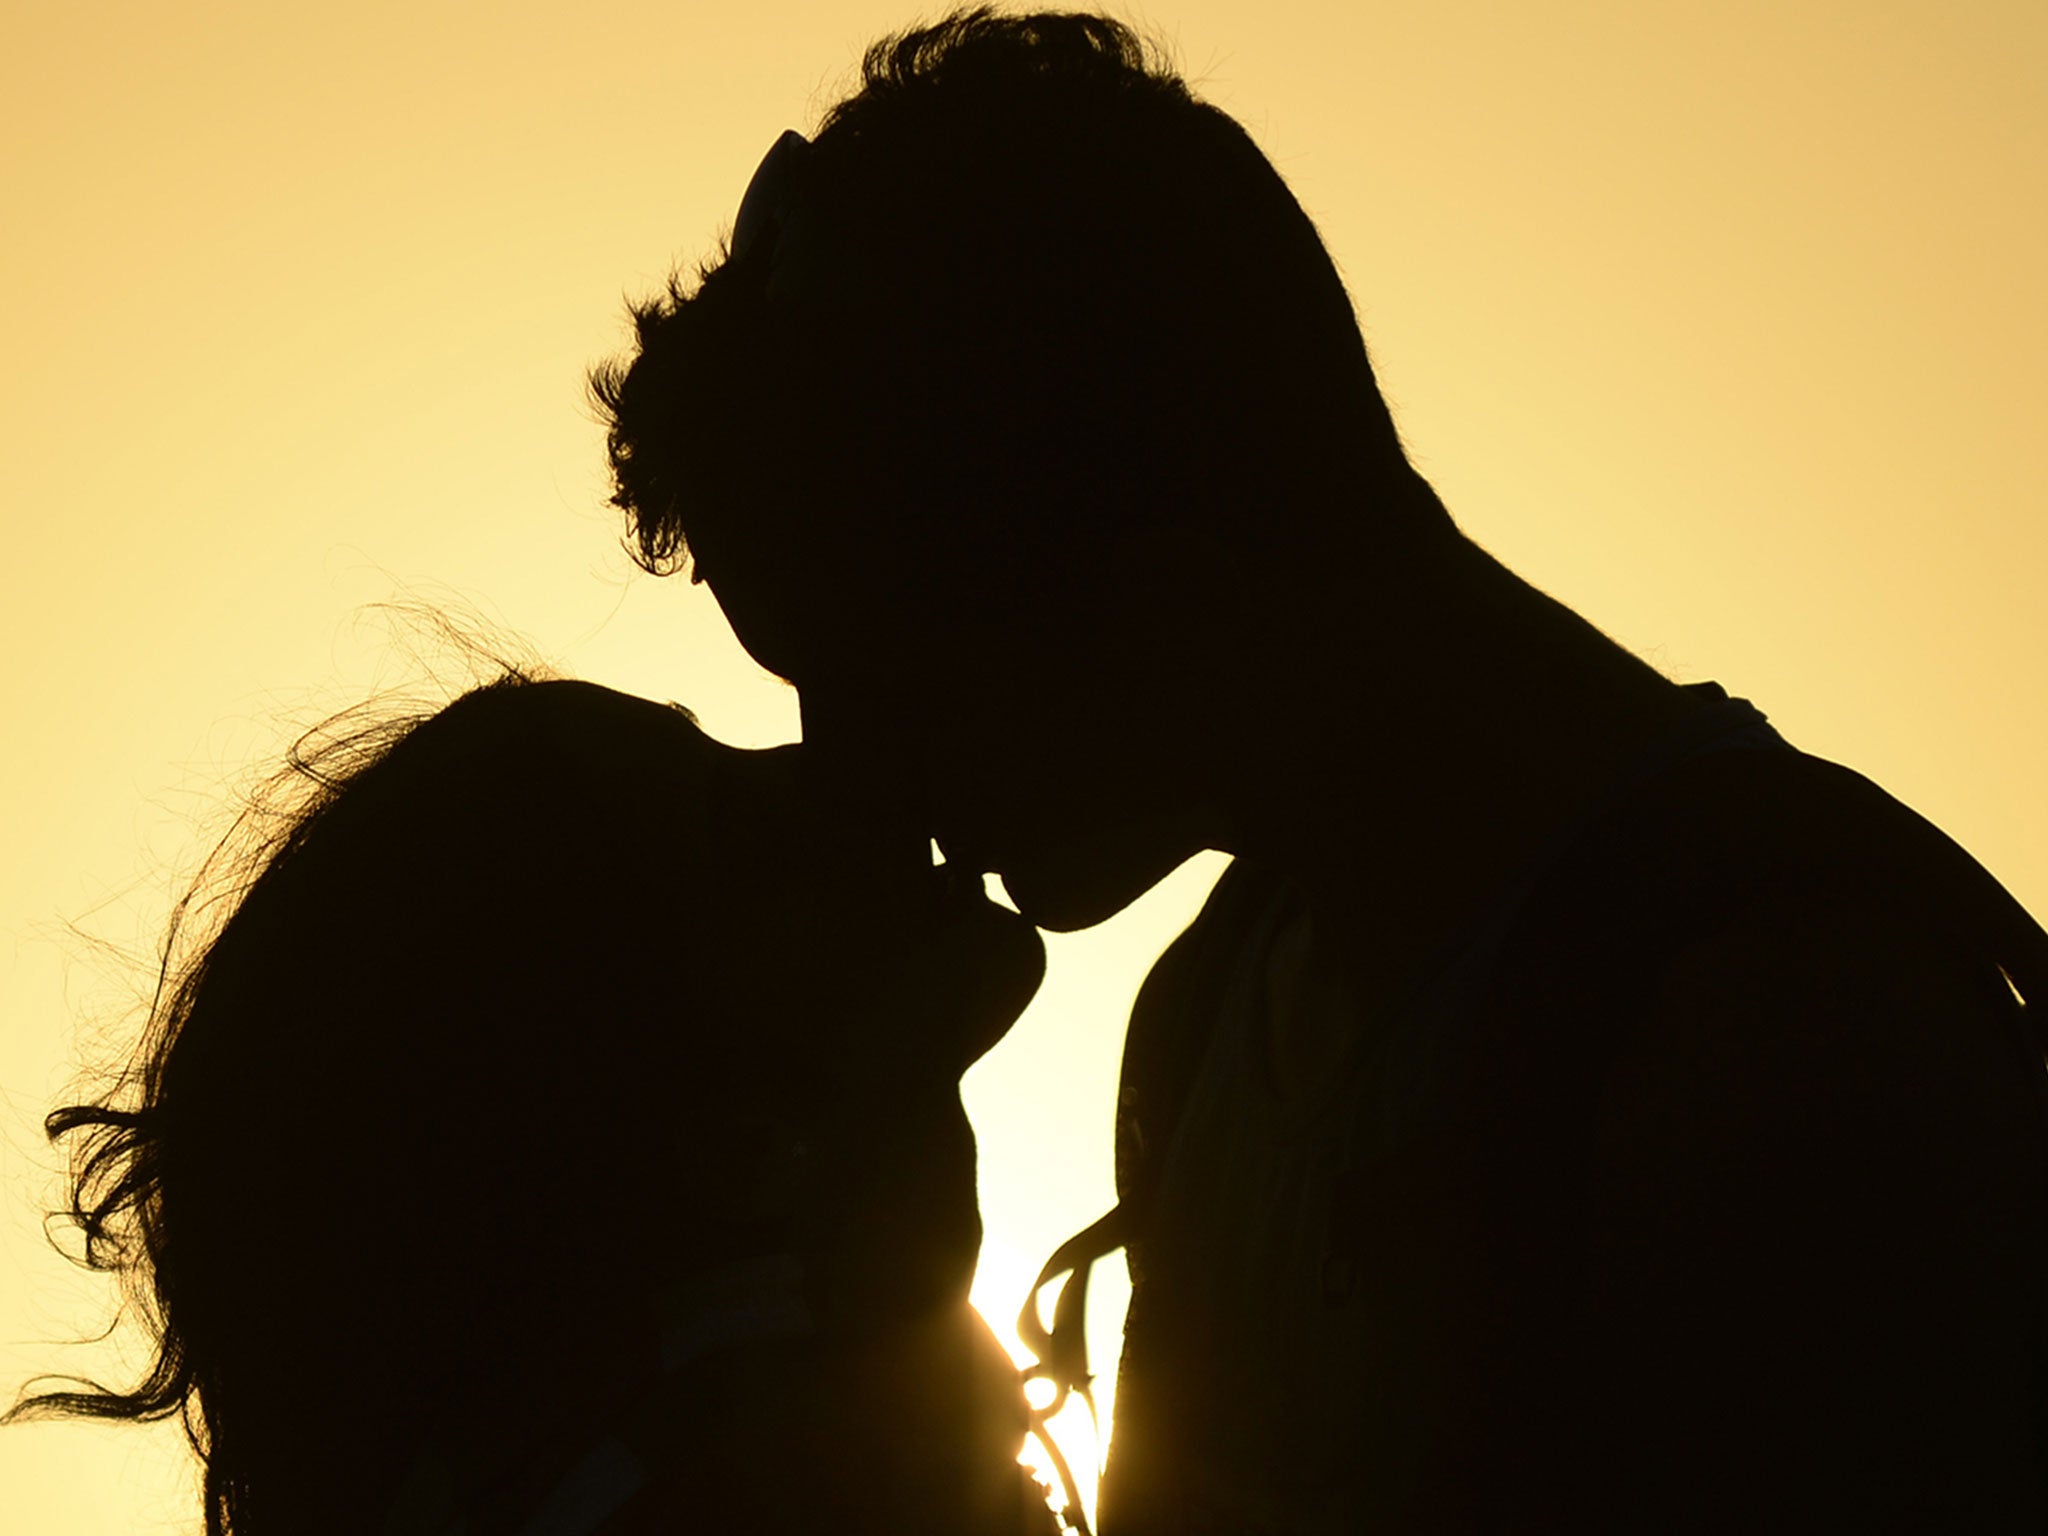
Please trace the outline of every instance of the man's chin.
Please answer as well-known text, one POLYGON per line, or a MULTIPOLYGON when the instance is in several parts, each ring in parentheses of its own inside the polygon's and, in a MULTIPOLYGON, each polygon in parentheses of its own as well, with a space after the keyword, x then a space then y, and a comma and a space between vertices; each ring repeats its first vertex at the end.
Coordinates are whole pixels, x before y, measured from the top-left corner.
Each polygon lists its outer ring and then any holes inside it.
POLYGON ((1090 928, 1116 915, 1150 889, 1171 867, 1154 872, 1110 871, 1085 861, 1042 856, 1011 861, 1010 867, 997 871, 1012 905, 1037 928, 1063 934, 1090 928))

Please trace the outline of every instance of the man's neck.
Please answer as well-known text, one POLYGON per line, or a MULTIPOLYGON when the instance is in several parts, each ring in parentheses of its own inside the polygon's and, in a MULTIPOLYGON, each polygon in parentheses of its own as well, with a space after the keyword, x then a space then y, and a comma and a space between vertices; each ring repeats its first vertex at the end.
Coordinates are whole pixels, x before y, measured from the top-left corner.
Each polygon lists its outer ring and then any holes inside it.
POLYGON ((1246 734, 1233 789, 1236 852, 1289 871, 1308 885, 1318 908, 1340 924, 1355 955, 1353 983, 1365 999, 1385 999, 1412 984, 1439 944, 1487 903, 1651 743, 1698 706, 1697 701, 1565 608, 1523 582, 1473 546, 1461 544, 1435 558, 1426 574, 1365 617, 1323 625, 1320 639, 1298 651, 1285 685, 1262 695, 1269 716, 1246 734))

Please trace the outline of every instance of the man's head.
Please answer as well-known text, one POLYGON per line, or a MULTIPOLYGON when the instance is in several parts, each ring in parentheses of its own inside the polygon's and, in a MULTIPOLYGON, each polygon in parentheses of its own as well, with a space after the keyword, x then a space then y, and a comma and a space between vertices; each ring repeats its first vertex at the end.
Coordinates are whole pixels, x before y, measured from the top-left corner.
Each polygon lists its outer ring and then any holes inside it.
POLYGON ((1405 542, 1447 526, 1440 507, 1408 466, 1372 373, 1348 296, 1311 222, 1239 124, 1201 101, 1124 26, 1094 15, 997 15, 984 9, 881 42, 867 54, 862 89, 829 111, 812 142, 785 141, 763 167, 728 255, 637 312, 638 355, 594 381, 608 418, 616 493, 644 563, 707 580, 753 655, 800 687, 809 741, 921 830, 936 831, 972 862, 1002 871, 1021 905, 1049 926, 1077 926, 1111 913, 1202 843, 1199 785, 1188 774, 1204 699, 1204 638, 1256 627, 1258 607, 1347 585, 1405 542))

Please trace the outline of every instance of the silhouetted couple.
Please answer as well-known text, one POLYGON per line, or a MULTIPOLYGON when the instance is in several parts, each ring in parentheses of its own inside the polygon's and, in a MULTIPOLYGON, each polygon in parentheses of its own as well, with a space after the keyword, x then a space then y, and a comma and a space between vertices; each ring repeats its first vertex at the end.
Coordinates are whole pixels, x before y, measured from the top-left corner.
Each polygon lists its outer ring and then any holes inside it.
MULTIPOLYGON (((928 839, 961 871, 996 871, 1027 919, 1056 931, 1102 922, 1203 848, 1236 856, 1199 919, 1154 968, 1131 1020, 1118 1117, 1118 1210, 1061 1254, 1056 1272, 1124 1243, 1134 1282, 1101 1521, 1104 1533, 2038 1531, 2048 1520, 2048 1087, 2022 998, 2048 990, 2048 939, 1967 855, 1859 777, 1790 748, 1746 702, 1665 679, 1466 541, 1400 449, 1345 292, 1311 224, 1250 138, 1103 18, 971 14, 876 47, 860 91, 762 162, 723 258, 639 312, 637 354, 599 377, 620 504, 647 565, 708 582, 746 649, 801 693, 803 781, 703 742, 682 718, 567 685, 495 691, 417 730, 280 851, 168 1016, 183 1028, 148 1083, 175 1106, 184 1057, 232 1151, 213 1164, 108 1121, 132 1187, 164 1202, 152 1253, 166 1317, 195 1308, 158 1385, 166 1406, 195 1388, 238 1530, 267 1485, 343 1477, 325 1438, 456 1419, 484 1380, 515 1424, 480 1415, 427 1464, 472 1502, 471 1531, 509 1529, 575 1487, 659 1487, 678 1465, 727 1502, 705 1528, 780 1529, 768 1515, 856 1529, 871 1485, 911 1529, 1010 1530, 1035 1517, 1001 1464, 1023 1432, 1014 1379, 963 1311, 975 1231, 957 1072, 1022 1006, 1037 955, 969 892, 929 906, 928 839), (334 895, 273 919, 317 947, 274 997, 234 978, 224 946, 325 844, 385 949, 331 919, 334 895), (383 1299, 312 1316, 299 1285, 365 1243, 422 1262, 396 1343, 383 1299), (392 766, 463 718, 506 723, 433 800, 392 766), (835 1355, 917 1363, 909 1422, 878 1424, 835 1355), (528 1244, 566 1275, 542 1323, 498 1276, 528 1244), (308 1353, 225 1365, 235 1341, 282 1305, 308 1353), (790 1432, 774 1474, 753 1465, 780 1420, 864 1424, 859 1475, 832 1434, 790 1432), (208 1046, 192 1029, 213 986, 272 1025, 208 1046), (240 1253, 233 1285, 184 1299, 179 1253, 240 1253), (377 841, 342 817, 385 782, 400 829, 377 841), (372 1403, 328 1383, 367 1358, 392 1363, 372 1403), (179 1176, 195 1191, 189 1232, 168 1219, 179 1176), (350 1182, 367 1140, 390 1169, 350 1182), (534 1393, 582 1416, 533 1422, 534 1393), (533 1442, 514 1497, 503 1457, 533 1442)), ((687 1529, 643 1492, 579 1530, 687 1529)))

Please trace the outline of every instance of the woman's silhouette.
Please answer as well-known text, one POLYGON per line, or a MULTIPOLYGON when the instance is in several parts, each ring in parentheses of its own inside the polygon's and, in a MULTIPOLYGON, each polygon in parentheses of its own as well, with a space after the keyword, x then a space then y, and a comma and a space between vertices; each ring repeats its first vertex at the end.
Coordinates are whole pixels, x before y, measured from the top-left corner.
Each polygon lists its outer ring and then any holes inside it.
MULTIPOLYGON (((509 677, 415 723, 331 732, 296 753, 288 779, 309 792, 231 868, 229 914, 166 978, 136 1070, 106 1101, 59 1111, 51 1130, 76 1139, 75 1209, 98 1265, 123 1270, 157 1330, 153 1370, 137 1390, 44 1393, 24 1409, 135 1419, 182 1412, 203 1457, 209 1532, 576 1536, 670 1529, 1039 1531, 1051 1518, 1015 1459, 1028 1421, 1016 1371, 966 1301, 980 1236, 972 1135, 957 1098, 958 1075, 1008 1029, 1042 975, 1043 947, 1022 919, 806 809, 798 751, 741 752, 710 741, 686 713, 583 684, 509 677)), ((203 891, 180 910, 188 931, 206 908, 203 891)))

